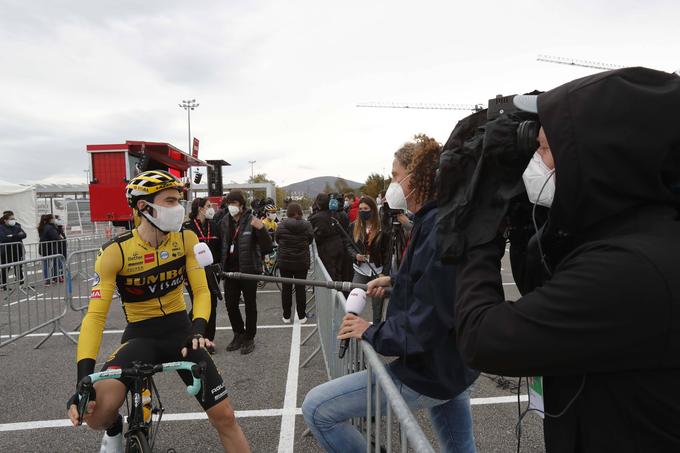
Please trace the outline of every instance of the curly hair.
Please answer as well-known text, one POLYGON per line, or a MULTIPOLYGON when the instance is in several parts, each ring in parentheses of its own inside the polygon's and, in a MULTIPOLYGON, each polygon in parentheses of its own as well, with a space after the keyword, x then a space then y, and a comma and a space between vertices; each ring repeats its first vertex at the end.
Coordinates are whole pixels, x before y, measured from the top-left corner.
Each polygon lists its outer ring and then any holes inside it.
POLYGON ((419 134, 414 136, 415 144, 415 150, 412 161, 408 167, 408 171, 411 175, 411 187, 414 191, 415 202, 421 204, 435 199, 437 194, 435 182, 436 173, 438 168, 441 151, 441 146, 435 139, 431 138, 424 134, 419 134))
POLYGON ((401 148, 397 150, 394 154, 394 156, 401 166, 408 168, 412 161, 414 155, 416 151, 416 143, 408 142, 403 144, 401 148))

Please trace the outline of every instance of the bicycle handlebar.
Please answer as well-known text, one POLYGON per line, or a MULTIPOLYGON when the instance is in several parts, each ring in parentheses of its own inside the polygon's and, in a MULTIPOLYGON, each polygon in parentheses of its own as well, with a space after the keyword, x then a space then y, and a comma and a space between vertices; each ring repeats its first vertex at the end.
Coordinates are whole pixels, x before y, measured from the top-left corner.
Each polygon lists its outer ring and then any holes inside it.
POLYGON ((115 379, 129 377, 140 377, 151 376, 159 372, 184 370, 192 372, 193 383, 186 388, 187 392, 193 396, 197 395, 200 390, 203 376, 203 367, 193 362, 183 361, 178 361, 146 366, 139 366, 121 369, 113 369, 91 374, 82 379, 78 385, 78 391, 81 395, 82 400, 82 393, 86 391, 96 382, 108 379, 115 379))

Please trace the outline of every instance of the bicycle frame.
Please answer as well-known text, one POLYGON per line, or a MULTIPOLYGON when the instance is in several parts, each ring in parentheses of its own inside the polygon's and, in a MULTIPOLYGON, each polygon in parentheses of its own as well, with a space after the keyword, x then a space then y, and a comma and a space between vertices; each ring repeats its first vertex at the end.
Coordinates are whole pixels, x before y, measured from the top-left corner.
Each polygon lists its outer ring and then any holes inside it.
POLYGON ((81 418, 89 400, 90 392, 96 382, 109 379, 132 378, 132 383, 128 391, 130 398, 125 397, 128 411, 128 429, 125 434, 126 439, 129 439, 131 434, 141 432, 149 443, 149 447, 153 448, 158 430, 158 426, 152 430, 154 412, 159 414, 156 424, 160 423, 164 409, 161 402, 159 393, 152 376, 158 372, 171 371, 179 371, 183 370, 191 372, 193 380, 192 384, 187 386, 187 393, 194 396, 203 389, 202 398, 205 399, 205 386, 202 381, 204 377, 204 366, 192 362, 180 361, 178 362, 171 362, 154 365, 142 364, 138 362, 133 362, 133 367, 121 369, 113 369, 91 374, 82 379, 78 386, 78 392, 81 396, 78 406, 78 413, 81 418), (152 402, 155 394, 158 404, 152 411, 152 419, 148 422, 144 421, 143 398, 143 391, 146 387, 152 393, 152 402))

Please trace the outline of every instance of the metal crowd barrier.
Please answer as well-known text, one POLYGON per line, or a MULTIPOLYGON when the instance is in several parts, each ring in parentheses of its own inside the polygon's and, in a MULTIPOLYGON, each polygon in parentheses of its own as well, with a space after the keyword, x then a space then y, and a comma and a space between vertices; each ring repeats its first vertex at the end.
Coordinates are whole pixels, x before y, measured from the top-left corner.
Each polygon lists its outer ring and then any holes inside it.
POLYGON ((50 255, 44 257, 19 261, 0 265, 0 272, 4 276, 0 291, 0 348, 41 329, 51 326, 51 330, 34 348, 38 348, 48 340, 57 330, 73 342, 78 343, 61 327, 61 320, 66 314, 69 308, 66 303, 66 286, 64 282, 65 261, 63 255, 50 255))
MULTIPOLYGON (((386 452, 393 452, 393 425, 397 425, 400 432, 399 438, 400 450, 407 453, 409 446, 416 452, 434 453, 434 449, 422 430, 388 373, 381 358, 368 342, 351 340, 347 351, 343 359, 338 358, 339 341, 336 336, 345 314, 345 298, 341 291, 318 286, 314 290, 315 307, 320 345, 300 366, 304 367, 321 350, 329 380, 367 369, 367 412, 365 418, 356 419, 351 422, 366 436, 366 452, 380 452, 383 439, 386 452), (380 410, 380 402, 381 398, 386 398, 387 406, 384 424, 380 410)), ((322 263, 314 245, 313 252, 313 280, 331 281, 331 279, 322 263)))
POLYGON ((60 254, 66 256, 71 252, 98 247, 111 238, 111 235, 103 234, 91 234, 68 237, 65 239, 53 241, 33 242, 20 242, 4 243, 0 244, 0 264, 6 264, 16 262, 25 259, 36 259, 44 255, 60 254))
POLYGON ((66 261, 67 267, 67 298, 69 307, 74 311, 80 312, 83 316, 88 307, 90 291, 95 277, 95 263, 99 252, 99 248, 92 248, 84 250, 76 251, 70 253, 66 261))
POLYGON ((65 240, 36 243, 12 243, 0 244, 0 348, 37 331, 51 326, 52 330, 34 347, 38 348, 48 340, 57 330, 73 342, 78 343, 62 328, 61 321, 69 309, 83 313, 87 308, 89 293, 94 277, 94 265, 99 248, 110 236, 103 234, 95 234, 69 238, 65 240), (68 252, 68 260, 63 256, 68 252))

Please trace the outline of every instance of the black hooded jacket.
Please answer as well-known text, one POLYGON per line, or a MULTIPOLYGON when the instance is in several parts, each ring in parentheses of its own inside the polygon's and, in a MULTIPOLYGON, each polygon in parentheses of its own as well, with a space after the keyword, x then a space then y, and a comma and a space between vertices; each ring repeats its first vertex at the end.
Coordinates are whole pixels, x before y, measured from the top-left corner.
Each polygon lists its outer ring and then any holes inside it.
POLYGON ((308 270, 310 267, 310 256, 309 245, 314 241, 314 235, 312 226, 307 220, 292 218, 288 218, 279 223, 278 227, 275 233, 275 239, 278 244, 277 259, 279 268, 288 271, 308 270))
POLYGON ((547 452, 680 452, 680 242, 679 197, 669 189, 680 180, 680 113, 680 77, 643 68, 629 68, 578 79, 538 96, 538 113, 555 161, 556 190, 542 240, 553 275, 543 285, 514 302, 504 302, 499 268, 504 246, 501 240, 470 248, 457 268, 456 324, 459 349, 469 366, 483 371, 516 376, 544 375, 546 416, 544 428, 547 452))

